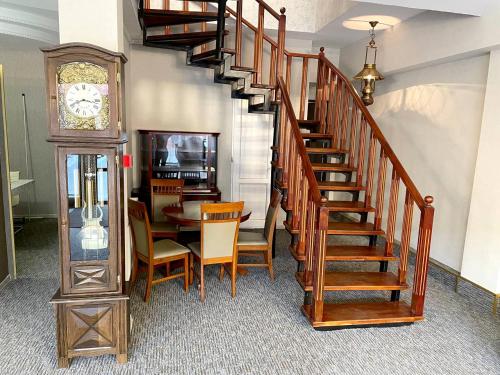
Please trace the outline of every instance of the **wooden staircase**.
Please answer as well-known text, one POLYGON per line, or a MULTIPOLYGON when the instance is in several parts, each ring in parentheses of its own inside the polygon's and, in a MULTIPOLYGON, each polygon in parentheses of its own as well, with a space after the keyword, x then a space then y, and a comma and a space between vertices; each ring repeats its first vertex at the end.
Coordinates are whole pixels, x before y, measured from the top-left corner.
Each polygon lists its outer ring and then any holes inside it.
POLYGON ((282 207, 288 214, 284 226, 291 235, 290 252, 298 263, 298 270, 295 276, 305 295, 302 311, 316 329, 330 329, 361 326, 407 324, 423 319, 423 312, 433 219, 433 197, 422 197, 348 79, 325 57, 323 48, 318 55, 289 52, 285 48, 285 8, 277 12, 262 0, 252 0, 258 4, 257 27, 243 18, 242 0, 235 0, 236 10, 226 6, 226 0, 198 2, 192 1, 163 1, 162 9, 152 9, 148 0, 139 2, 139 21, 143 30, 143 43, 147 46, 187 51, 187 65, 214 69, 214 82, 231 85, 231 98, 249 100, 249 112, 274 114, 273 185, 284 192, 282 207), (401 292, 409 289, 408 278, 414 206, 419 210, 418 236, 414 266, 411 303, 400 301, 401 292), (309 85, 309 70, 314 63, 317 67, 315 113, 306 114, 309 85), (368 299, 334 303, 329 297, 325 303, 325 293, 349 293, 353 291, 372 293, 368 299), (264 18, 266 14, 275 19, 279 26, 276 40, 264 33, 264 18), (243 56, 243 40, 253 39, 252 56, 243 56), (301 65, 300 85, 296 85, 291 73, 297 62, 301 65), (346 262, 366 265, 368 270, 353 271, 342 266, 346 262), (299 102, 297 119, 291 97, 299 102), (374 262, 379 262, 378 272, 368 265, 374 262), (227 47, 227 40, 234 36, 233 46, 227 47), (386 190, 386 179, 390 172, 390 188, 386 190), (180 3, 180 9, 174 9, 171 3, 180 3), (404 193, 404 201, 400 202, 400 193, 404 193), (299 92, 293 92, 295 86, 300 86, 299 92))

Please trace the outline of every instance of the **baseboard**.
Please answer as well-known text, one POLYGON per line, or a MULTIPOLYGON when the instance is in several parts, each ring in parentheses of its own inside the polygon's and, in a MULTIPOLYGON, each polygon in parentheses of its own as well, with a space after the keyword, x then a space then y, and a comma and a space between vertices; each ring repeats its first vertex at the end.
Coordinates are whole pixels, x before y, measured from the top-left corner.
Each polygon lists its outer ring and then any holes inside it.
POLYGON ((3 281, 0 282, 0 290, 4 288, 11 280, 11 276, 12 275, 8 274, 3 281))

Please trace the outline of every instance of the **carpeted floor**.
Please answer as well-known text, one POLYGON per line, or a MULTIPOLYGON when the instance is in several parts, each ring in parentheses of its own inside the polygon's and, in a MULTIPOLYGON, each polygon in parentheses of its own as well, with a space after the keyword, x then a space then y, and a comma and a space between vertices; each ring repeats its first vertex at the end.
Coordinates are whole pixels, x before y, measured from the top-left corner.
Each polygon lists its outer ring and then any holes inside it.
MULTIPOLYGON (((56 370, 55 325, 51 307, 48 302, 58 287, 57 230, 56 221, 32 221, 16 238, 17 247, 18 279, 9 283, 0 292, 0 374, 50 374, 54 373, 93 374, 387 374, 500 374, 500 317, 491 315, 491 297, 466 283, 461 282, 458 294, 453 291, 453 278, 440 270, 431 267, 426 305, 426 321, 409 326, 388 328, 369 328, 322 332, 314 331, 298 309, 304 296, 294 278, 296 265, 286 250, 290 237, 281 230, 278 236, 278 252, 275 261, 276 280, 272 283, 264 270, 256 270, 238 279, 236 299, 231 300, 229 277, 220 283, 216 277, 216 269, 212 267, 207 276, 207 299, 204 305, 199 302, 197 290, 193 286, 186 295, 178 282, 167 282, 154 287, 150 304, 143 303, 144 281, 138 282, 131 299, 131 310, 134 320, 129 351, 129 363, 117 365, 113 356, 74 359, 70 370, 56 370)), ((349 298, 389 298, 382 293, 350 293, 349 298)), ((333 300, 347 298, 345 294, 331 294, 333 300)), ((409 300, 409 292, 404 292, 401 299, 409 300)), ((345 264, 336 267, 353 267, 345 264)))

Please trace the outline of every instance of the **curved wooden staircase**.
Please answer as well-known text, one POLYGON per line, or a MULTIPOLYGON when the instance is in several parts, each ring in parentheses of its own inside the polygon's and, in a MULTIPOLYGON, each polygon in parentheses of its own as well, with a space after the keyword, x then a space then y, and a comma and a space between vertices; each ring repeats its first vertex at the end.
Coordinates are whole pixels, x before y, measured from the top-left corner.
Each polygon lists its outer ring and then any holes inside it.
POLYGON ((293 237, 289 250, 298 263, 296 278, 305 295, 302 311, 316 329, 362 326, 406 324, 423 319, 423 312, 433 219, 432 196, 422 197, 348 79, 326 58, 322 48, 318 55, 289 52, 285 48, 285 8, 277 12, 262 0, 254 0, 258 5, 258 27, 243 18, 242 0, 235 0, 236 10, 226 6, 226 0, 200 1, 180 1, 182 9, 174 9, 168 0, 162 0, 162 9, 151 9, 150 2, 141 0, 139 4, 139 21, 143 30, 143 43, 147 46, 187 51, 187 65, 214 69, 214 82, 231 85, 231 98, 249 100, 249 112, 274 114, 273 185, 284 192, 282 207, 287 213, 285 227, 293 237), (400 301, 401 292, 410 289, 407 281, 411 256, 410 251, 415 205, 420 216, 414 264, 411 304, 400 301), (376 297, 370 294, 369 299, 354 299, 347 302, 325 302, 326 292, 377 292, 376 297), (309 86, 309 72, 313 67, 317 70, 314 113, 306 114, 309 86), (278 37, 274 39, 264 33, 264 18, 267 13, 278 23, 278 37), (352 271, 352 267, 342 267, 343 262, 366 264, 379 263, 378 272, 368 265, 369 271, 352 271), (243 41, 252 40, 253 61, 243 64, 243 41), (291 69, 301 63, 300 85, 296 85, 291 69), (226 39, 233 36, 234 48, 227 48, 226 39), (297 118, 291 98, 299 105, 297 118), (390 188, 386 190, 386 179, 390 171, 390 188), (400 202, 400 193, 404 193, 404 201, 400 202), (382 295, 389 292, 390 298, 382 295))

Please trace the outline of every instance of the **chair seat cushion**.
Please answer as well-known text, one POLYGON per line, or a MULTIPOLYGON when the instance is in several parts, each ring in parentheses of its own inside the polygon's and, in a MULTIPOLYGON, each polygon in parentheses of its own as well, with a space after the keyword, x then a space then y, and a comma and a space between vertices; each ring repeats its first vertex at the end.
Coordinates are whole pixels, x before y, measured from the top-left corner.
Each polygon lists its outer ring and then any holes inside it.
POLYGON ((193 243, 189 243, 188 246, 194 254, 201 258, 201 247, 200 242, 195 242, 193 243))
POLYGON ((240 231, 238 235, 238 245, 255 245, 260 246, 264 245, 264 246, 268 245, 267 240, 261 232, 246 232, 240 231))
POLYGON ((177 233, 178 229, 176 225, 166 222, 157 222, 155 223, 151 223, 151 229, 152 233, 167 232, 177 233))
POLYGON ((175 256, 191 252, 189 249, 172 240, 168 239, 158 241, 154 242, 154 258, 157 259, 175 256))

